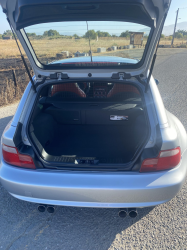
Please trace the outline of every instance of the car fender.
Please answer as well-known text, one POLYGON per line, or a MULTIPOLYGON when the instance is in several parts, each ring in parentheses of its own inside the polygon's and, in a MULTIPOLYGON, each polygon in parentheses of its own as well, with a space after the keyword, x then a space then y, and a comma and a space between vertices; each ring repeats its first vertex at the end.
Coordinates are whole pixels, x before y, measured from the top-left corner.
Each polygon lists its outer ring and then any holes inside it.
POLYGON ((170 126, 171 127, 176 130, 177 135, 177 139, 178 143, 181 148, 181 153, 183 154, 184 152, 187 148, 187 134, 185 129, 183 125, 177 117, 168 111, 166 109, 166 112, 170 126))

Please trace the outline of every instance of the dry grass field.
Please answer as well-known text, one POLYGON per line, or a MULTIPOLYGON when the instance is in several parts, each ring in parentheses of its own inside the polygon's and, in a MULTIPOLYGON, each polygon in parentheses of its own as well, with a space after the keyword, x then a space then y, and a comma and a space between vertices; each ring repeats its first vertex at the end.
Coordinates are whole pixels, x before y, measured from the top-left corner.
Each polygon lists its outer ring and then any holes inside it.
MULTIPOLYGON (((90 49, 89 45, 89 41, 90 40, 82 38, 80 39, 76 39, 72 38, 74 39, 51 39, 53 40, 48 39, 36 40, 32 40, 31 42, 37 54, 41 56, 51 56, 53 57, 58 53, 62 51, 68 51, 72 53, 74 53, 78 51, 83 52, 88 52, 90 49)), ((91 40, 91 48, 93 53, 96 53, 98 47, 103 47, 108 48, 112 46, 122 46, 129 45, 129 39, 121 38, 99 38, 98 42, 97 40, 91 40)))
MULTIPOLYGON (((55 57, 56 53, 60 53, 62 51, 68 51, 72 53, 74 53, 77 51, 83 52, 87 52, 90 50, 89 45, 88 39, 80 38, 82 39, 68 39, 64 38, 50 39, 44 38, 46 39, 35 40, 35 39, 31 40, 32 45, 38 56, 39 57, 55 57)), ((93 40, 91 40, 91 46, 93 53, 97 52, 97 48, 99 47, 103 47, 108 48, 112 46, 122 46, 129 45, 130 42, 128 38, 114 37, 110 37, 112 38, 99 38, 99 41, 93 40)), ((0 40, 0 57, 1 59, 6 58, 11 58, 20 57, 18 49, 14 40, 0 40)), ((163 39, 162 38, 160 44, 167 45, 171 44, 170 40, 166 38, 163 39)), ((179 45, 187 41, 178 40, 180 39, 175 39, 175 41, 174 45, 179 45)), ((146 44, 146 40, 145 38, 143 43, 144 45, 146 44)))
MULTIPOLYGON (((78 51, 83 52, 87 52, 91 49, 89 47, 89 43, 88 39, 83 39, 85 38, 79 39, 67 39, 63 38, 51 39, 44 38, 46 39, 35 40, 35 39, 31 40, 31 43, 36 53, 39 57, 52 57, 56 56, 56 53, 60 53, 62 51, 68 51, 72 53, 74 53, 78 51)), ((121 38, 100 38, 99 41, 91 40, 91 45, 93 53, 94 52, 96 52, 98 47, 105 47, 107 48, 113 46, 124 46, 129 44, 129 39, 121 38)), ((19 52, 17 48, 16 44, 14 40, 0 40, 0 58, 8 58, 19 57, 19 52)))

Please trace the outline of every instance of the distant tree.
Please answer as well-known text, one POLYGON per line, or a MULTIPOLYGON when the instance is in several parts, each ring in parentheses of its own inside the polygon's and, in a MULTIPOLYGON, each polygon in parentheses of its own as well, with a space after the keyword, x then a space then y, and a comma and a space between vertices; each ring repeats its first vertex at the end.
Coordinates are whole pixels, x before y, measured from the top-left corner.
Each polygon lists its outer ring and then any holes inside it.
POLYGON ((2 34, 0 34, 0 39, 2 39, 2 34))
POLYGON ((161 38, 165 38, 165 35, 163 34, 161 34, 161 38))
POLYGON ((76 34, 74 34, 73 37, 77 38, 81 38, 76 34))
POLYGON ((187 31, 185 30, 177 30, 176 34, 177 33, 179 33, 183 34, 183 36, 187 35, 187 31))
POLYGON ((96 39, 97 38, 97 34, 94 30, 90 30, 86 32, 84 36, 85 38, 96 39))
POLYGON ((128 30, 126 30, 126 31, 121 33, 120 37, 130 37, 130 34, 128 30))
POLYGON ((50 36, 48 37, 55 36, 60 36, 59 32, 55 30, 50 29, 50 30, 44 32, 43 35, 44 36, 50 36))
POLYGON ((117 35, 113 34, 112 37, 117 37, 117 35))
POLYGON ((48 36, 48 31, 45 31, 43 34, 43 36, 48 36))
POLYGON ((36 33, 27 33, 27 36, 30 37, 36 37, 36 33))
POLYGON ((13 36, 12 32, 10 31, 12 30, 6 30, 3 34, 2 36, 13 36))
POLYGON ((175 37, 179 39, 183 38, 183 34, 178 32, 176 32, 175 35, 175 37))
POLYGON ((37 34, 36 39, 43 39, 43 36, 42 35, 38 35, 37 34))
POLYGON ((98 37, 111 37, 111 35, 107 32, 99 31, 95 32, 97 33, 98 37))
POLYGON ((174 37, 170 36, 168 38, 169 40, 173 40, 171 39, 174 37))

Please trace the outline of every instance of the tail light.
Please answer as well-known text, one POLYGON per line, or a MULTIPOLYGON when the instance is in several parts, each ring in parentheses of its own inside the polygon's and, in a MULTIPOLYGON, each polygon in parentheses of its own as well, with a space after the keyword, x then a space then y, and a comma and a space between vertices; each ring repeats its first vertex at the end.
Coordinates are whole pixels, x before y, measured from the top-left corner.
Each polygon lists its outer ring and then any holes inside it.
POLYGON ((147 159, 144 160, 141 166, 140 172, 146 172, 159 171, 171 169, 177 166, 179 163, 181 159, 181 151, 180 147, 177 147, 177 148, 169 150, 161 151, 160 152, 158 157, 157 158, 147 159))
POLYGON ((28 155, 24 155, 19 153, 17 149, 17 148, 4 145, 3 143, 2 145, 2 149, 3 157, 5 161, 6 162, 11 165, 17 166, 19 167, 32 169, 36 169, 35 165, 32 158, 28 155))

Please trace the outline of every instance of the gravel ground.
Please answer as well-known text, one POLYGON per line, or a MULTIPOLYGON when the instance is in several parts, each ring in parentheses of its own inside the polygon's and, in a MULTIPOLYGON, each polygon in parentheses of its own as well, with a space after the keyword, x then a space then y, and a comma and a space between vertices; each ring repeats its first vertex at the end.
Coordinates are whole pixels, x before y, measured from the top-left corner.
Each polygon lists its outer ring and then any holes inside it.
MULTIPOLYGON (((67 250, 71 249, 78 250, 103 250, 108 249, 112 250, 129 249, 187 249, 187 236, 186 232, 187 224, 187 193, 185 184, 183 188, 176 197, 166 204, 150 208, 138 209, 139 216, 134 219, 128 218, 122 219, 118 217, 116 209, 98 209, 86 208, 58 207, 54 214, 42 213, 38 212, 35 204, 20 201, 10 196, 2 186, 0 186, 0 249, 12 249, 21 250, 26 249, 30 250, 37 249, 43 250, 44 249, 67 250)), ((159 88, 165 104, 166 108, 179 118, 187 130, 187 50, 174 50, 166 49, 159 53, 154 72, 154 77, 160 80, 159 88)), ((8 122, 16 110, 17 103, 9 106, 0 108, 0 135, 8 122)))

